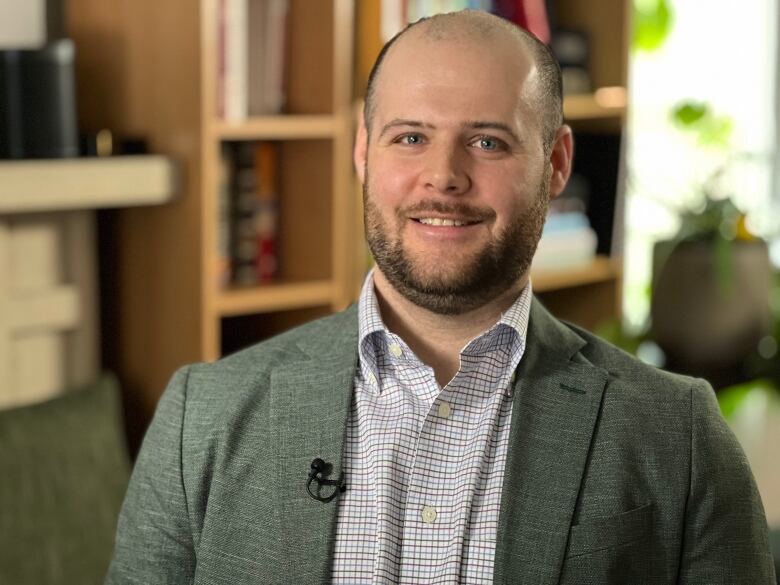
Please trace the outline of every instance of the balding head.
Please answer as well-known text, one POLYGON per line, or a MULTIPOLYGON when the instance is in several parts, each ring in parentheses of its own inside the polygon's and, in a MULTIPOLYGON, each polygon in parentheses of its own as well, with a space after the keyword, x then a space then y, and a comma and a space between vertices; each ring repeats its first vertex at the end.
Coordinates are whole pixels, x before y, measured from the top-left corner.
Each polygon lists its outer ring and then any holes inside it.
MULTIPOLYGON (((458 12, 441 14, 419 20, 409 25, 387 42, 380 52, 369 76, 364 109, 364 119, 366 127, 370 133, 378 98, 378 89, 384 62, 390 57, 399 44, 416 39, 437 42, 453 42, 492 43, 520 59, 529 59, 533 70, 526 95, 539 121, 545 153, 549 153, 558 130, 563 123, 562 106, 562 87, 560 67, 548 47, 531 34, 503 18, 482 11, 466 10, 458 12)), ((493 85, 500 90, 506 79, 496 79, 493 85)), ((425 55, 420 55, 420 59, 425 59, 425 55)))

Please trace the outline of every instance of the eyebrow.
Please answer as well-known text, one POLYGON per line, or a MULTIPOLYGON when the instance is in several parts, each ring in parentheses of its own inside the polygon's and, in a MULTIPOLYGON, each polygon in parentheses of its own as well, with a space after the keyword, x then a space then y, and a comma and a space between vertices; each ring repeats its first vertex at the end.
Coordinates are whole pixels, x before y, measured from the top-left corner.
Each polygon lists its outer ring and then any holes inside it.
POLYGON ((380 138, 384 136, 388 131, 395 127, 403 126, 407 127, 424 128, 434 128, 434 126, 429 124, 425 124, 419 121, 412 120, 408 119, 401 119, 397 118, 390 121, 390 122, 383 126, 379 136, 380 138))
POLYGON ((504 123, 487 121, 468 121, 462 127, 481 130, 483 129, 490 130, 498 130, 503 132, 510 136, 517 144, 522 142, 520 138, 510 126, 504 123))
MULTIPOLYGON (((498 130, 507 134, 517 143, 521 142, 520 138, 510 126, 504 123, 489 121, 477 121, 466 121, 460 126, 465 129, 486 130, 498 130)), ((424 128, 435 129, 434 125, 415 120, 395 118, 381 128, 382 130, 379 136, 380 138, 393 128, 401 126, 417 128, 424 128)))

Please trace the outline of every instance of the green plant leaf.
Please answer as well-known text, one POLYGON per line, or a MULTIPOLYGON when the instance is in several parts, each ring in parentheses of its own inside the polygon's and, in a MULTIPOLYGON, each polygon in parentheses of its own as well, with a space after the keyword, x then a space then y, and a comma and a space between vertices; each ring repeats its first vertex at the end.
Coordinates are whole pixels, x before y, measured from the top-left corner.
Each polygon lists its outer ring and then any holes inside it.
POLYGON ((704 119, 699 132, 698 138, 698 142, 701 146, 712 147, 729 148, 734 125, 733 120, 727 116, 721 116, 719 117, 711 116, 704 119))
POLYGON ((633 50, 650 52, 658 50, 663 45, 672 29, 674 19, 668 0, 633 0, 633 50))
POLYGON ((706 103, 694 102, 685 102, 674 108, 672 112, 672 117, 675 123, 679 126, 686 128, 700 121, 709 114, 709 107, 706 103))
POLYGON ((703 102, 687 101, 679 104, 672 110, 671 115, 672 121, 676 127, 684 132, 691 134, 696 138, 698 145, 725 149, 729 147, 734 125, 732 117, 726 116, 716 116, 709 105, 703 102))

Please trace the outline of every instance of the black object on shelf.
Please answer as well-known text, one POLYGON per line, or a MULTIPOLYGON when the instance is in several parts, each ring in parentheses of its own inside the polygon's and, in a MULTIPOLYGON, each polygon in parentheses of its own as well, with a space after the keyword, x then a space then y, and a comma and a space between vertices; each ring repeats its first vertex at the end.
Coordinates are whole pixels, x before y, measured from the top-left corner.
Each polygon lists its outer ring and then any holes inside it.
POLYGON ((75 48, 71 39, 57 39, 40 49, 28 50, 0 50, 0 159, 37 158, 65 158, 79 156, 74 69, 75 48))
POLYGON ((562 196, 581 200, 586 208, 589 221, 597 235, 598 241, 597 253, 607 255, 611 253, 613 241, 613 231, 620 161, 621 133, 599 133, 575 132, 575 152, 571 179, 562 196))

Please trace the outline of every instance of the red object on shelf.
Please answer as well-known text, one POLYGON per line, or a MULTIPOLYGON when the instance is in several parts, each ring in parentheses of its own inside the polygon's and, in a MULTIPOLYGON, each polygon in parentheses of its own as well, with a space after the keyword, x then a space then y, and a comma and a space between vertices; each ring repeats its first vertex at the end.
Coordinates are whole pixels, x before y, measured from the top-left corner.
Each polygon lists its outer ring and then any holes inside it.
POLYGON ((540 40, 545 43, 549 43, 551 39, 551 34, 550 25, 545 4, 545 0, 514 0, 499 3, 499 11, 506 18, 532 33, 540 40))

